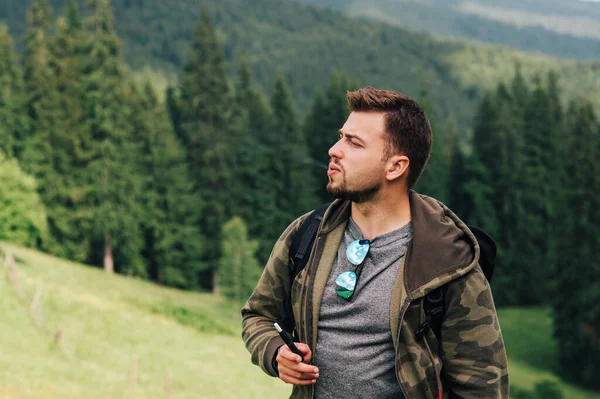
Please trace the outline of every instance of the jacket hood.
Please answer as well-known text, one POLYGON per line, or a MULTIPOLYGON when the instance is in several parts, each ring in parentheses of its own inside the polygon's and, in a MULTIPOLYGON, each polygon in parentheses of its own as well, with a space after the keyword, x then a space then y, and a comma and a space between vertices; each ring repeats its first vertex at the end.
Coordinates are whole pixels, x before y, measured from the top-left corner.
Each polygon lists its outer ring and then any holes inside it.
MULTIPOLYGON (((480 250, 476 238, 466 225, 452 211, 439 201, 411 190, 409 196, 413 229, 413 240, 406 254, 404 270, 404 282, 407 294, 414 300, 460 276, 464 275, 477 266, 480 250)), ((321 233, 327 233, 347 220, 350 216, 351 202, 343 200, 335 200, 325 214, 321 229, 321 233)))

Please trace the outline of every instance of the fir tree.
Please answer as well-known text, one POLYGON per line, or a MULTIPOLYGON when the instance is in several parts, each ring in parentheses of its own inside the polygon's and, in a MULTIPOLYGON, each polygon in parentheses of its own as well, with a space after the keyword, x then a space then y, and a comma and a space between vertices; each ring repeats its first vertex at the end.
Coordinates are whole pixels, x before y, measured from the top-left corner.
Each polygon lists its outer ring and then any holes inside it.
POLYGON ((559 265, 559 255, 557 251, 558 241, 561 235, 559 210, 565 208, 564 197, 565 192, 563 184, 565 180, 565 171, 563 166, 555 159, 566 159, 565 152, 568 147, 567 142, 568 137, 565 133, 565 129, 564 114, 559 91, 558 75, 554 71, 550 71, 547 75, 546 84, 546 88, 549 104, 549 113, 551 117, 551 124, 547 127, 548 131, 546 135, 549 146, 552 150, 552 156, 548 156, 544 157, 544 166, 547 172, 547 178, 550 183, 546 195, 550 198, 549 205, 549 221, 546 227, 549 242, 547 246, 546 262, 549 266, 549 270, 555 270, 559 265))
MULTIPOLYGON (((17 151, 19 159, 26 172, 35 178, 38 192, 48 211, 48 220, 51 224, 54 217, 53 207, 64 188, 64 180, 56 168, 57 150, 62 146, 60 134, 66 131, 60 109, 57 82, 53 68, 54 56, 51 50, 51 38, 49 34, 52 21, 51 17, 52 11, 47 0, 35 0, 28 12, 28 26, 24 58, 24 77, 26 96, 26 105, 31 124, 27 136, 22 139, 22 149, 17 151)), ((48 247, 47 243, 43 243, 44 247, 48 247)))
POLYGON ((523 189, 520 198, 521 206, 524 211, 514 233, 519 238, 515 243, 514 252, 519 255, 515 259, 515 267, 521 270, 526 275, 522 294, 519 298, 519 304, 530 305, 539 303, 547 298, 545 286, 542 282, 549 281, 551 275, 547 272, 552 269, 548 263, 550 260, 547 256, 550 251, 552 231, 548 228, 552 222, 552 202, 556 199, 551 195, 556 192, 555 186, 561 183, 551 179, 551 170, 555 168, 556 152, 553 131, 555 127, 554 117, 551 113, 550 100, 539 80, 529 99, 524 114, 524 121, 522 163, 518 175, 523 189))
POLYGON ((88 261, 90 252, 90 230, 85 228, 91 224, 89 206, 85 206, 86 196, 81 194, 91 190, 91 183, 85 179, 85 171, 90 159, 91 138, 89 124, 84 117, 82 81, 82 74, 80 66, 80 56, 86 40, 76 2, 72 1, 66 11, 66 16, 58 19, 56 36, 49 42, 52 58, 49 64, 55 81, 58 119, 52 143, 54 181, 55 191, 53 197, 46 200, 46 204, 50 234, 44 245, 45 249, 59 256, 79 261, 88 261))
POLYGON ((14 156, 20 159, 23 149, 24 141, 27 136, 29 126, 25 104, 25 97, 22 74, 22 70, 16 60, 16 56, 14 52, 13 43, 5 25, 0 24, 0 86, 3 90, 0 90, 0 151, 3 151, 8 157, 14 156))
POLYGON ((233 162, 235 163, 234 186, 237 190, 235 210, 235 214, 247 221, 248 231, 251 237, 257 239, 259 246, 257 257, 262 264, 266 263, 273 245, 281 232, 277 230, 274 222, 276 217, 277 211, 275 200, 276 194, 272 183, 269 178, 270 173, 269 168, 272 154, 267 146, 266 135, 272 127, 271 113, 267 101, 255 88, 249 68, 243 57, 238 70, 238 79, 235 90, 235 116, 233 127, 236 143, 234 150, 233 162))
POLYGON ((125 82, 125 67, 121 58, 121 44, 112 26, 112 15, 109 0, 93 0, 90 4, 93 14, 83 23, 90 35, 88 51, 83 60, 86 119, 89 121, 94 153, 88 168, 88 181, 93 184, 89 204, 93 213, 93 234, 90 261, 96 264, 103 264, 106 271, 110 273, 114 270, 123 273, 145 276, 146 272, 140 253, 143 244, 140 233, 139 222, 141 218, 139 205, 140 200, 141 180, 136 173, 136 156, 140 153, 130 138, 131 126, 129 120, 131 113, 130 106, 127 101, 127 86, 125 82))
POLYGON ((262 271, 260 266, 255 256, 256 251, 258 248, 258 242, 249 239, 246 227, 242 219, 238 217, 234 217, 223 226, 221 257, 219 261, 219 267, 217 281, 219 292, 225 296, 235 300, 239 304, 243 303, 250 295, 259 279, 262 271))
POLYGON ((44 208, 40 198, 36 191, 35 179, 23 172, 17 160, 13 158, 9 160, 1 150, 0 153, 0 198, 0 240, 5 240, 16 244, 37 247, 47 234, 46 218, 44 208))
POLYGON ((349 114, 346 94, 347 90, 352 90, 357 86, 346 75, 340 72, 334 72, 331 77, 329 85, 325 93, 317 92, 305 120, 303 129, 307 142, 310 160, 306 166, 311 168, 317 187, 316 193, 320 203, 333 201, 325 189, 329 181, 326 171, 329 159, 328 151, 338 138, 338 131, 344 124, 349 114))
POLYGON ((419 104, 423 109, 431 125, 433 142, 430 157, 416 186, 416 190, 425 194, 433 197, 443 202, 447 201, 449 176, 448 167, 448 161, 444 147, 444 141, 442 132, 437 120, 437 115, 429 99, 427 85, 422 75, 421 82, 419 104))
POLYGON ((500 304, 517 303, 519 297, 516 293, 524 288, 524 271, 514 267, 514 255, 511 251, 518 237, 514 234, 516 227, 520 221, 521 210, 519 200, 522 188, 517 183, 517 172, 520 167, 520 156, 522 149, 520 131, 516 131, 519 122, 514 119, 512 96, 505 85, 501 83, 493 96, 488 94, 484 97, 475 120, 473 143, 473 154, 468 163, 468 175, 477 183, 468 190, 474 206, 468 218, 469 223, 476 224, 487 230, 498 243, 498 270, 494 279, 495 300, 500 304), (479 205, 475 204, 475 195, 477 195, 479 205))
POLYGON ((566 205, 560 215, 563 232, 558 243, 558 251, 560 255, 560 266, 555 269, 556 286, 553 292, 554 326, 555 335, 558 341, 560 372, 565 377, 593 389, 600 389, 600 384, 597 377, 600 373, 600 347, 597 341, 597 334, 600 323, 600 291, 597 286, 600 279, 600 266, 597 255, 600 220, 600 184, 598 178, 600 174, 600 128, 592 107, 587 101, 571 108, 572 117, 568 125, 569 138, 565 166, 567 174, 564 184, 566 205))
POLYGON ((141 152, 137 164, 144 175, 143 198, 144 216, 142 223, 144 242, 143 254, 150 278, 162 284, 184 288, 198 288, 204 239, 199 230, 200 216, 198 202, 198 195, 194 190, 194 185, 188 170, 185 151, 175 135, 166 107, 158 101, 154 89, 148 81, 142 88, 133 90, 131 119, 134 129, 133 136, 140 145, 141 152))
POLYGON ((214 288, 215 273, 220 253, 220 236, 221 228, 232 215, 234 200, 233 179, 230 159, 233 145, 230 129, 232 99, 226 74, 227 69, 223 52, 217 37, 216 29, 205 7, 202 11, 201 20, 196 30, 180 84, 180 134, 187 149, 190 169, 198 190, 202 194, 204 208, 200 227, 207 240, 205 256, 203 263, 206 267, 206 272, 201 278, 202 286, 207 289, 214 288))
POLYGON ((315 186, 311 170, 305 165, 310 162, 304 135, 297 122, 291 97, 283 77, 279 76, 276 83, 274 93, 271 99, 271 106, 273 111, 275 126, 272 131, 269 143, 273 152, 272 159, 274 163, 272 169, 274 173, 273 180, 278 183, 277 200, 277 206, 282 219, 277 224, 281 230, 297 217, 311 210, 316 204, 316 199, 314 194, 315 186))
POLYGON ((466 151, 463 147, 457 131, 455 119, 449 118, 446 122, 447 145, 449 170, 448 185, 448 205, 457 215, 465 220, 472 207, 468 202, 469 200, 465 193, 465 184, 467 177, 466 165, 467 159, 466 151))

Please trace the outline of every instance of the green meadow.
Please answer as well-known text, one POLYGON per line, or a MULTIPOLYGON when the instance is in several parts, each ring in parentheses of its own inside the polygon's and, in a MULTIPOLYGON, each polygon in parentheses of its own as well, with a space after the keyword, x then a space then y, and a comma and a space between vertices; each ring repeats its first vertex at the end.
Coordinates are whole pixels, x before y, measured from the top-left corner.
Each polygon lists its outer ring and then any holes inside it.
MULTIPOLYGON (((266 375, 250 363, 250 358, 241 341, 239 307, 217 296, 171 289, 129 277, 105 274, 102 270, 70 262, 7 243, 0 243, 0 252, 13 254, 16 260, 16 272, 11 272, 0 259, 0 398, 283 398, 289 395, 290 387, 266 375)), ((500 310, 500 319, 508 350, 512 385, 530 389, 538 382, 548 380, 558 381, 566 398, 600 399, 600 393, 592 393, 563 382, 553 371, 556 363, 549 311, 542 309, 510 309, 500 310)))

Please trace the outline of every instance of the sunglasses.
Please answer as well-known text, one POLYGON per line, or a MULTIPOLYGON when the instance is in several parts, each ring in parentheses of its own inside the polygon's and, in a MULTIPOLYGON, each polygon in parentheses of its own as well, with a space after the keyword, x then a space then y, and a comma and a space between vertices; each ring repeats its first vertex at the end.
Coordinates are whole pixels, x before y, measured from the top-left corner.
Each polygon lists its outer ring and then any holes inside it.
POLYGON ((369 240, 356 240, 350 243, 346 251, 347 260, 354 265, 358 267, 353 271, 346 271, 340 274, 336 279, 336 293, 338 295, 346 300, 350 300, 353 295, 362 270, 363 263, 368 253, 370 246, 369 240))

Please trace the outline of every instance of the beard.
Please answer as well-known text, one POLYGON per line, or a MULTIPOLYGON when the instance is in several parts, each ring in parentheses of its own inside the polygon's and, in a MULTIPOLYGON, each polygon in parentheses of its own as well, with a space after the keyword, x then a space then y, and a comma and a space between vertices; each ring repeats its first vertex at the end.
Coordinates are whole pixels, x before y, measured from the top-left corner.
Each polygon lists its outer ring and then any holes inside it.
POLYGON ((326 188, 328 193, 334 198, 344 200, 348 200, 358 204, 366 202, 371 200, 379 191, 381 187, 381 183, 379 182, 371 184, 371 185, 361 189, 352 190, 348 189, 345 179, 337 187, 333 186, 333 182, 331 179, 326 188))

